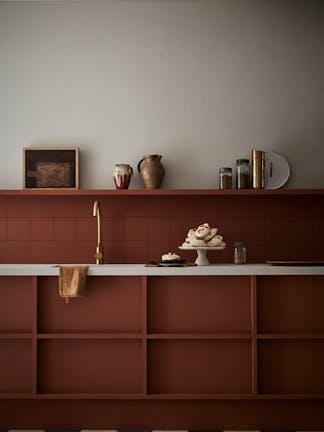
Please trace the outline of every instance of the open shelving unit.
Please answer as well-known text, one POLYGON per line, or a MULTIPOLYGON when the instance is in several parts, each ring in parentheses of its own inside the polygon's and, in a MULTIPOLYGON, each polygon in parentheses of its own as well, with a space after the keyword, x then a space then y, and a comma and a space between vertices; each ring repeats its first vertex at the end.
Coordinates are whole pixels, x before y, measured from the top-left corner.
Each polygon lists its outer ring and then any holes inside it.
POLYGON ((85 298, 72 299, 68 305, 58 296, 58 277, 0 277, 0 283, 0 395, 1 399, 102 399, 153 400, 239 400, 324 399, 324 319, 321 307, 324 301, 323 276, 252 276, 156 276, 152 277, 124 276, 90 277, 85 298))

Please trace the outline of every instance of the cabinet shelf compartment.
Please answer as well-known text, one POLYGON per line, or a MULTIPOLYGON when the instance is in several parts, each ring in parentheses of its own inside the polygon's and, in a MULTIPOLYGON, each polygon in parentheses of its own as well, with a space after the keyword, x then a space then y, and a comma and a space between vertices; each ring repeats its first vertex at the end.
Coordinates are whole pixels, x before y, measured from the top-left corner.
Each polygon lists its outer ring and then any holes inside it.
POLYGON ((269 333, 300 334, 316 334, 314 333, 324 334, 324 316, 323 312, 324 296, 324 276, 302 276, 263 276, 257 278, 258 329, 258 333, 263 334, 269 333))
POLYGON ((310 339, 300 340, 293 339, 289 340, 258 340, 258 348, 259 394, 286 394, 299 395, 324 394, 324 345, 323 340, 316 340, 310 339))
POLYGON ((26 340, 10 339, 2 339, 0 342, 0 393, 2 394, 6 393, 11 394, 28 394, 32 393, 32 341, 26 340))
POLYGON ((0 332, 11 333, 21 333, 32 332, 33 304, 33 277, 16 276, 0 276, 0 332))
POLYGON ((101 277, 92 276, 87 278, 87 284, 85 296, 71 299, 68 305, 58 294, 58 277, 39 277, 38 282, 38 333, 79 333, 104 332, 108 333, 137 332, 142 332, 142 281, 140 277, 121 277, 117 276, 101 277))
POLYGON ((150 340, 148 344, 148 393, 152 395, 169 394, 189 394, 193 395, 200 394, 248 394, 252 392, 252 355, 251 342, 240 340, 150 340))
POLYGON ((113 394, 125 394, 142 393, 142 342, 134 340, 38 340, 38 394, 113 394))
POLYGON ((240 276, 225 277, 221 276, 214 276, 190 277, 184 276, 172 277, 164 276, 160 277, 149 278, 148 283, 148 330, 150 334, 159 333, 249 333, 251 329, 251 306, 250 277, 240 276))

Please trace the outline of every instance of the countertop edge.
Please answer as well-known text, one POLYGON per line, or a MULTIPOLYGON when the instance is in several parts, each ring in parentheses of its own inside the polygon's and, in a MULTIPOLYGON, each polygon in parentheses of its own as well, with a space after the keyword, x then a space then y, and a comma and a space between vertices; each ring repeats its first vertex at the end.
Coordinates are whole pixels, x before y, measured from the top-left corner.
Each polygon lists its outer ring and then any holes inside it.
MULTIPOLYGON (((275 266, 267 264, 246 264, 242 265, 226 264, 213 264, 206 266, 180 267, 147 267, 143 264, 117 264, 95 265, 89 264, 88 276, 217 276, 242 276, 291 275, 324 275, 324 266, 275 266)), ((0 264, 0 276, 58 276, 59 272, 59 264, 0 264)), ((61 264, 68 266, 73 264, 61 264)))

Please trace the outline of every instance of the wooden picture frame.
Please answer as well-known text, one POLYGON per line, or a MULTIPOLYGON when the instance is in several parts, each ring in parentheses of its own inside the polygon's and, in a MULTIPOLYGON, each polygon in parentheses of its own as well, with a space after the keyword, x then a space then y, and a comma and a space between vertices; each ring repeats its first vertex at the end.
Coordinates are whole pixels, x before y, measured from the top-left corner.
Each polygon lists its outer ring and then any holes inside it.
POLYGON ((78 147, 30 147, 28 148, 23 148, 23 189, 79 189, 79 151, 78 147))

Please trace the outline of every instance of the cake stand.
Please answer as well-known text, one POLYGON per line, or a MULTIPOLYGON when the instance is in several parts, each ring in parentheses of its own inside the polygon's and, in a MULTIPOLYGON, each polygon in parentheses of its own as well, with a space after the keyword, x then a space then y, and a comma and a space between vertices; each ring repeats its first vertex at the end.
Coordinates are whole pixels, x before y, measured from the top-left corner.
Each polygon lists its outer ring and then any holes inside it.
POLYGON ((196 250, 197 252, 197 258, 194 262, 199 266, 209 265, 210 264, 207 257, 207 251, 212 250, 222 250, 226 247, 225 246, 211 247, 192 247, 194 246, 189 247, 185 247, 179 246, 179 249, 184 250, 196 250))

